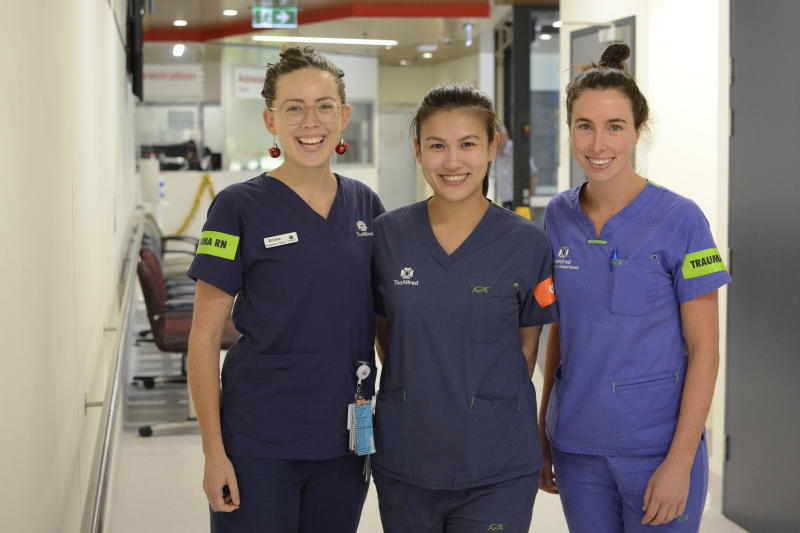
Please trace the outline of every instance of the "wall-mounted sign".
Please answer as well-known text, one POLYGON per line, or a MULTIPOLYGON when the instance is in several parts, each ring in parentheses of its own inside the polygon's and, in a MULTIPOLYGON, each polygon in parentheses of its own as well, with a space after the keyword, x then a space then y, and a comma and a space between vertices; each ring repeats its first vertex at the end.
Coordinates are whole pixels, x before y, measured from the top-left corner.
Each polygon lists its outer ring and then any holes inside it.
POLYGON ((240 68, 235 68, 234 92, 235 98, 262 99, 261 92, 263 88, 266 71, 266 65, 264 69, 240 68))
POLYGON ((145 96, 146 100, 164 100, 184 98, 202 99, 204 95, 203 76, 202 64, 144 64, 143 69, 143 77, 145 96))
POLYGON ((297 28, 297 7, 268 7, 254 6, 252 9, 252 28, 297 28))

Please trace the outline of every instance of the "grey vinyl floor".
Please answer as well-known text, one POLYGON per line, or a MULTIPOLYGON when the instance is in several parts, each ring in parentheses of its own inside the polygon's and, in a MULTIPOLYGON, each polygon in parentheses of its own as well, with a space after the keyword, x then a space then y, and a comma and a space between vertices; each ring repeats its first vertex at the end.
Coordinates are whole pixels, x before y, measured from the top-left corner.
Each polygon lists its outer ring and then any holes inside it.
MULTIPOLYGON (((134 375, 178 375, 182 372, 180 354, 163 354, 152 346, 142 345, 135 348, 128 360, 121 430, 118 434, 112 465, 106 523, 106 531, 117 533, 152 532, 193 533, 209 531, 208 509, 201 485, 204 465, 199 429, 183 428, 145 438, 138 435, 138 427, 143 425, 186 420, 188 413, 188 396, 185 384, 160 384, 151 389, 131 384, 134 375)), ((569 533, 558 497, 539 492, 534 509, 530 532, 569 533)), ((748 533, 743 529, 714 511, 710 501, 718 495, 712 493, 701 525, 701 533, 748 533)), ((382 533, 374 486, 371 485, 358 533, 382 533)), ((136 321, 142 330, 147 321, 140 306, 136 321)), ((538 391, 542 382, 541 370, 537 369, 534 381, 538 391)), ((540 351, 540 361, 544 358, 543 345, 540 351)))

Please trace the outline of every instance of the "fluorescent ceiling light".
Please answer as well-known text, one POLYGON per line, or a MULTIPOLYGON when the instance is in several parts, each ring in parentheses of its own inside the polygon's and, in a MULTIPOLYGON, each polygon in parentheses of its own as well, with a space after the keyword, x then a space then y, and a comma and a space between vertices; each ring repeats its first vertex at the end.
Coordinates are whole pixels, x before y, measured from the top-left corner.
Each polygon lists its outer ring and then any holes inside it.
POLYGON ((562 27, 562 20, 561 22, 560 20, 553 23, 553 27, 558 28, 562 27))
POLYGON ((183 44, 175 44, 173 48, 173 56, 178 57, 182 56, 185 50, 185 45, 183 44))
POLYGON ((230 10, 225 10, 223 11, 223 15, 228 16, 236 16, 238 13, 238 11, 229 9, 230 10))
POLYGON ((183 20, 176 20, 172 23, 176 26, 185 26, 188 24, 187 21, 183 20))
POLYGON ((401 60, 400 63, 401 66, 405 66, 407 63, 407 61, 405 60, 401 60))
POLYGON ((465 26, 467 36, 465 46, 470 47, 473 42, 472 36, 472 32, 473 26, 471 23, 467 23, 465 26))
POLYGON ((438 50, 438 43, 421 43, 416 46, 416 50, 419 52, 434 52, 438 50))
POLYGON ((541 40, 551 40, 552 38, 553 37, 549 34, 541 34, 540 37, 541 40))
POLYGON ((295 36, 270 36, 259 35, 251 37, 254 41, 275 42, 296 42, 307 43, 330 44, 347 44, 364 45, 387 46, 393 46, 398 44, 398 41, 392 40, 360 39, 330 38, 303 37, 295 36))
POLYGON ((428 52, 422 54, 422 57, 428 59, 433 57, 433 54, 428 52))

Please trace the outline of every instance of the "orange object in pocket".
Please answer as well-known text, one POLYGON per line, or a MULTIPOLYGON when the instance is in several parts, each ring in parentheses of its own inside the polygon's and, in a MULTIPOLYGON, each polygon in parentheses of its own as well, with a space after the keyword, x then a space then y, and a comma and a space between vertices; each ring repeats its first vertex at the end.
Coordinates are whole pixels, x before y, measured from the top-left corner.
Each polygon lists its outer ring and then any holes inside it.
POLYGON ((555 297, 552 276, 536 285, 534 292, 534 296, 539 305, 543 308, 555 302, 556 298, 555 297))

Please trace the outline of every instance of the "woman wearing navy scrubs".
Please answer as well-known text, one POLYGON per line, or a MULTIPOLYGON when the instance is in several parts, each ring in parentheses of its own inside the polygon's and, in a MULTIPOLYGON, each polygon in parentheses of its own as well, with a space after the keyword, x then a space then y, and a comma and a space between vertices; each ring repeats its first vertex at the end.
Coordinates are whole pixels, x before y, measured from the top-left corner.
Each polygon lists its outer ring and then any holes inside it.
POLYGON ((537 225, 487 200, 488 170, 498 143, 493 105, 488 97, 468 85, 444 85, 430 91, 419 106, 414 122, 416 157, 434 194, 430 199, 382 215, 375 222, 374 278, 378 319, 378 352, 384 363, 375 414, 376 452, 373 469, 384 532, 429 533, 479 531, 528 532, 542 461, 536 421, 536 395, 531 379, 542 325, 558 319, 552 285, 552 251, 546 235, 537 225))
MULTIPOLYGON (((363 474, 364 459, 348 453, 347 406, 355 396, 359 360, 373 365, 374 317, 371 288, 372 222, 384 210, 377 196, 365 185, 331 173, 330 158, 348 123, 351 109, 346 105, 342 71, 311 48, 284 48, 279 62, 268 67, 263 93, 268 108, 262 114, 267 130, 276 137, 284 151, 285 161, 275 170, 221 191, 210 207, 197 255, 188 274, 198 282, 189 352, 190 385, 201 430, 205 463, 203 487, 210 504, 212 532, 355 532, 369 485, 363 474), (228 351, 220 379, 219 364, 219 339, 230 313, 242 338, 228 351)), ((363 385, 363 394, 371 396, 374 380, 363 385)))
MULTIPOLYGON (((695 203, 641 177, 631 166, 632 153, 648 120, 648 105, 625 63, 630 53, 628 45, 614 44, 607 48, 599 64, 581 67, 582 73, 567 86, 567 116, 573 156, 589 178, 586 183, 553 197, 546 208, 545 227, 556 252, 554 276, 561 321, 550 328, 540 424, 545 463, 540 484, 542 490, 559 494, 571 533, 653 531, 698 531, 707 490, 708 468, 704 426, 712 399, 719 363, 718 301, 717 289, 730 281, 704 215, 695 203)), ((680 154, 675 154, 675 165, 680 168, 680 154)))

